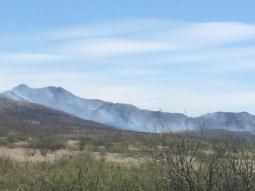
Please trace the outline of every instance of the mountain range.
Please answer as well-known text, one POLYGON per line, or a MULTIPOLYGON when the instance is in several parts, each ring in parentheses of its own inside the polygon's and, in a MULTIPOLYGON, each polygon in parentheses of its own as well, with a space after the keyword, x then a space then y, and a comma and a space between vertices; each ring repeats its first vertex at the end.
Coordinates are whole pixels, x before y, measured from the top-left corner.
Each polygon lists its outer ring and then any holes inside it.
POLYGON ((146 132, 170 131, 174 132, 188 130, 192 130, 200 128, 221 129, 232 131, 240 131, 244 132, 255 133, 255 116, 245 112, 236 113, 230 112, 218 112, 206 114, 198 117, 189 117, 181 113, 171 113, 156 111, 144 110, 128 104, 114 103, 93 99, 86 99, 76 96, 64 89, 59 87, 31 88, 23 84, 0 94, 0 98, 5 99, 12 100, 16 102, 23 103, 38 104, 48 108, 54 109, 84 120, 94 121, 109 126, 115 127, 119 129, 146 132))

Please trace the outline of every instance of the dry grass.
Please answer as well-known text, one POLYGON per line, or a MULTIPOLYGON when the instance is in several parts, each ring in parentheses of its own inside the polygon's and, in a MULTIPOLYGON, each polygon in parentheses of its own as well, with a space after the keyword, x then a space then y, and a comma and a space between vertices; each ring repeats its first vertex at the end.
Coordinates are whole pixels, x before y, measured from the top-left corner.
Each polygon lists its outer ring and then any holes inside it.
MULTIPOLYGON (((10 148, 4 147, 0 147, 0 158, 8 158, 15 161, 20 162, 54 162, 54 161, 62 159, 64 157, 66 157, 78 155, 89 151, 75 151, 66 149, 62 149, 55 151, 49 152, 45 155, 42 155, 39 149, 33 149, 20 147, 10 148)), ((103 153, 97 152, 88 152, 98 160, 103 157, 104 157, 106 162, 110 162, 128 165, 137 165, 144 161, 144 159, 135 157, 126 156, 125 154, 117 153, 111 153, 107 152, 103 153)))

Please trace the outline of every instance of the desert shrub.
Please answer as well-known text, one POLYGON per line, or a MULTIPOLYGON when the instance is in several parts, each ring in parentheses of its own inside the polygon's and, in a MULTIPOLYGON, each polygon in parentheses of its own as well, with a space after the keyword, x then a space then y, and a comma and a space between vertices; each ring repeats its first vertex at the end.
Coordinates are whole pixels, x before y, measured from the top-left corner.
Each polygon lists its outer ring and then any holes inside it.
POLYGON ((229 141, 230 139, 221 140, 221 142, 210 146, 211 152, 202 155, 201 151, 206 147, 202 147, 204 139, 201 138, 191 144, 191 143, 187 136, 177 137, 175 139, 171 139, 166 135, 162 135, 156 140, 160 143, 160 147, 154 147, 152 154, 152 161, 154 169, 152 176, 156 175, 154 179, 158 181, 156 184, 158 186, 157 190, 186 191, 223 191, 228 190, 239 191, 243 190, 250 191, 255 190, 255 160, 254 153, 252 153, 247 148, 245 144, 243 144, 236 146, 236 142, 229 141))
POLYGON ((0 146, 6 146, 8 142, 6 138, 7 137, 0 137, 0 146))
POLYGON ((48 151, 54 151, 65 147, 65 143, 66 141, 64 137, 60 136, 59 136, 43 135, 45 136, 41 136, 33 137, 33 138, 29 140, 29 147, 32 148, 39 149, 42 155, 46 155, 48 151))
POLYGON ((10 131, 6 136, 6 141, 9 143, 14 143, 20 141, 27 141, 29 137, 29 136, 19 132, 14 131, 10 131))

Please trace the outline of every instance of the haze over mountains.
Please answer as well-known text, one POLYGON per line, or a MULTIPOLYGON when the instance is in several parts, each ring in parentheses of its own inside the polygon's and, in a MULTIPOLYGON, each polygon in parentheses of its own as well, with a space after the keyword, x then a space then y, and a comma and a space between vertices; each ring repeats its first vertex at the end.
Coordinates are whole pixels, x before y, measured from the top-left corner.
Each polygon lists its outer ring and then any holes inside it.
POLYGON ((108 132, 115 132, 116 129, 94 122, 78 118, 67 113, 37 104, 28 102, 18 101, 6 98, 0 98, 0 135, 7 134, 10 132, 19 132, 32 134, 52 133, 56 134, 61 133, 74 133, 78 132, 93 133, 100 134, 108 132))
POLYGON ((1 93, 0 97, 6 98, 20 102, 34 103, 49 107, 58 110, 63 111, 74 116, 82 119, 89 120, 115 127, 121 129, 128 130, 149 132, 165 130, 169 131, 182 131, 187 129, 190 130, 203 127, 214 129, 223 129, 233 131, 243 131, 253 133, 255 133, 255 116, 252 115, 246 112, 237 113, 225 112, 219 112, 203 115, 199 117, 192 118, 180 113, 170 113, 155 111, 143 110, 131 105, 125 104, 105 102, 105 101, 90 99, 84 99, 76 96, 64 89, 60 87, 31 88, 26 85, 19 85, 11 90, 1 93))

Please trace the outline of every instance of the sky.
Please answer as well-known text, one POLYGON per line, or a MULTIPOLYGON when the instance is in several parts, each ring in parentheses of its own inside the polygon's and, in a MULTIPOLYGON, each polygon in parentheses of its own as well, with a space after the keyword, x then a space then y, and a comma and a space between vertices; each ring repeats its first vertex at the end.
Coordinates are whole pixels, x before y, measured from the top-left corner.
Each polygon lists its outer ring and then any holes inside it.
POLYGON ((255 1, 251 0, 216 0, 212 1, 198 0, 131 0, 127 1, 111 0, 104 1, 100 0, 36 0, 0 0, 0 91, 5 91, 19 84, 24 83, 32 87, 60 86, 83 98, 100 99, 113 102, 128 103, 146 109, 185 113, 194 116, 216 111, 249 112, 255 114, 255 15, 254 11, 255 1))

